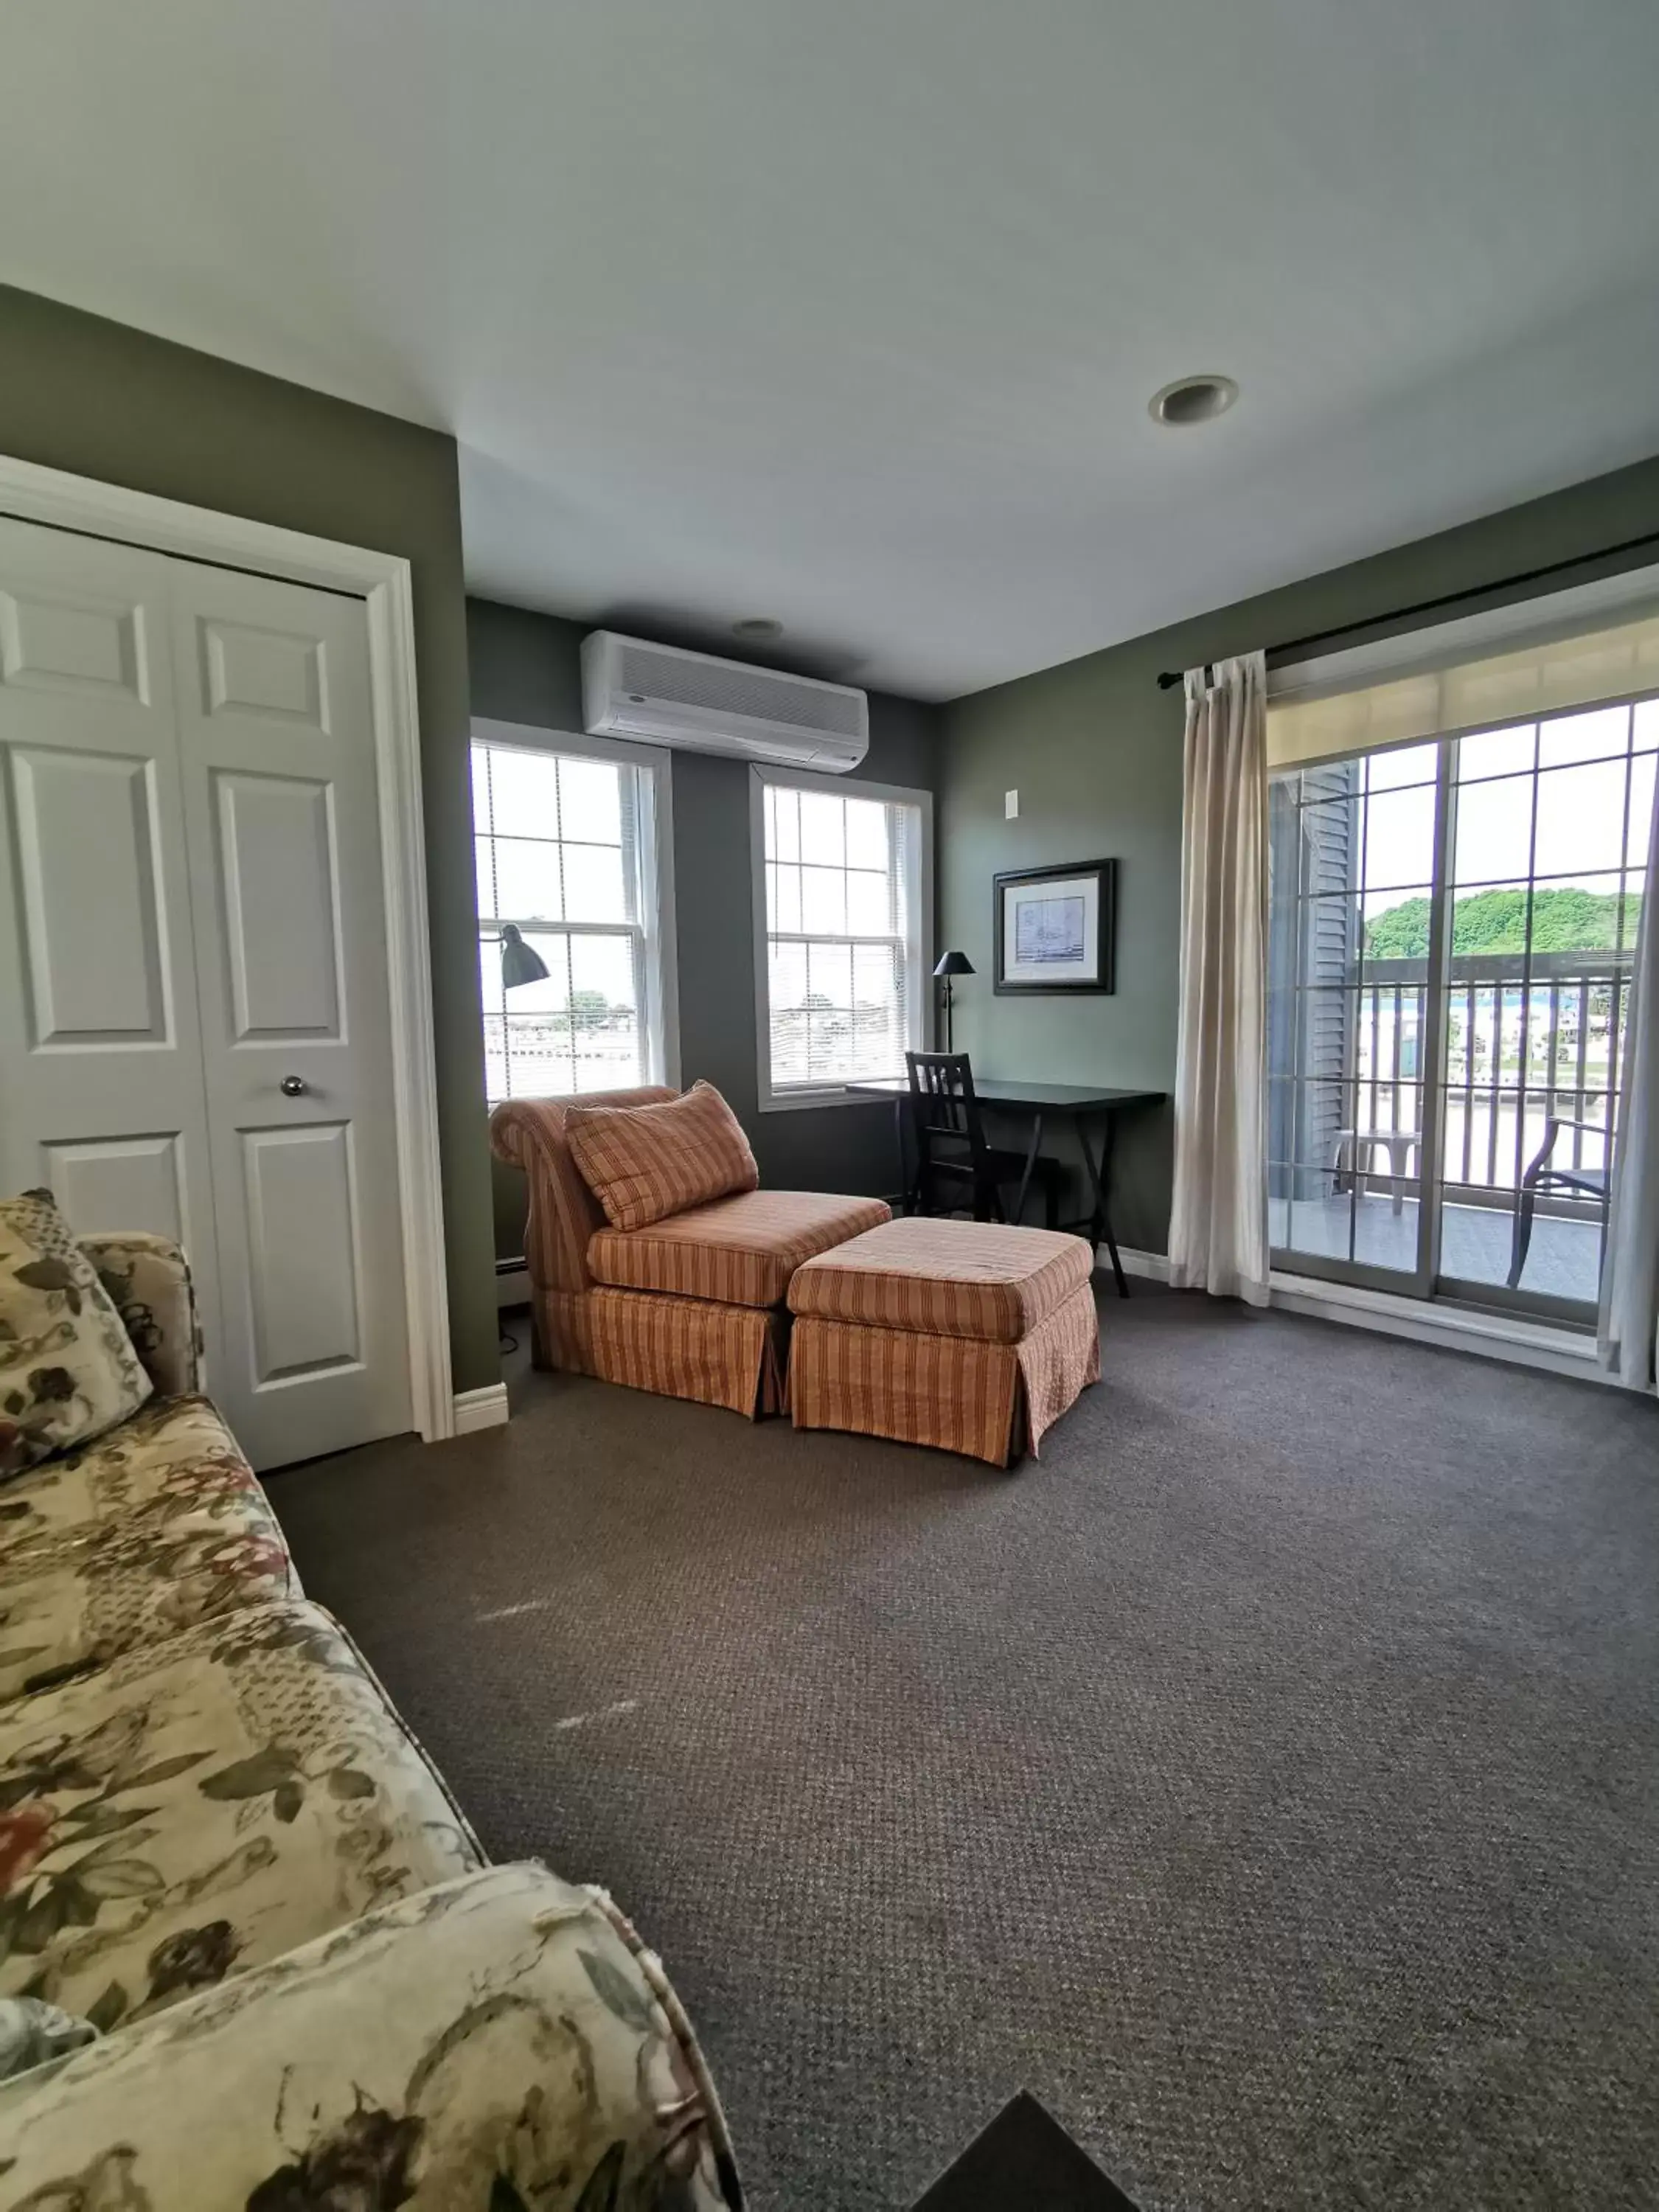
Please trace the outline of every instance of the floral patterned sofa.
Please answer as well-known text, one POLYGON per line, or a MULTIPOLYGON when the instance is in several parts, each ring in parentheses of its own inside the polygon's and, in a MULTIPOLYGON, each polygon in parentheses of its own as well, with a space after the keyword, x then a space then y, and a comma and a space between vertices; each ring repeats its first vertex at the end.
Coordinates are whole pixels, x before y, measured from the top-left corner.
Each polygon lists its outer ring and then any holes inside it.
POLYGON ((198 1346, 187 1266, 164 1239, 82 1240, 158 1392, 134 1416, 88 1444, 0 1484, 0 2043, 33 2034, 48 2057, 0 2085, 0 2212, 9 2207, 294 2209, 313 2204, 692 2211, 742 2202, 723 2120, 689 2026, 658 1965, 601 1891, 571 1887, 536 1864, 491 1869, 459 1808, 338 1622, 304 1598, 270 1505, 198 1382, 198 1346))

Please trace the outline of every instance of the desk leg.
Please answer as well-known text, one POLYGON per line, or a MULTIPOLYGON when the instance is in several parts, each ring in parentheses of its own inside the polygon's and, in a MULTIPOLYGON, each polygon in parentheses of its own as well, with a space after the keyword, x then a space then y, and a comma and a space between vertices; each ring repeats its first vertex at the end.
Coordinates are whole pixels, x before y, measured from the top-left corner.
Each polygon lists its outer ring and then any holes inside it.
POLYGON ((1085 1118, 1079 1115, 1075 1124, 1093 1201, 1090 1224, 1091 1242, 1096 1244, 1103 1240, 1107 1244, 1119 1297, 1127 1298, 1129 1294, 1109 1218, 1106 1193, 1109 1176, 1114 1135, 1114 1117, 1109 1114, 1103 1119, 1100 1161, 1097 1166, 1085 1118))
POLYGON ((1015 1208, 1012 1218, 1014 1224, 1022 1223, 1043 1131, 1043 1115, 1038 1113, 1034 1115, 1032 1133, 1019 1184, 1015 1208))
POLYGON ((913 1180, 909 1164, 907 1138, 908 1099, 902 1096, 895 1099, 895 1120, 896 1142, 899 1174, 900 1210, 902 1213, 914 1214, 921 1212, 920 1176, 920 1160, 913 1180))

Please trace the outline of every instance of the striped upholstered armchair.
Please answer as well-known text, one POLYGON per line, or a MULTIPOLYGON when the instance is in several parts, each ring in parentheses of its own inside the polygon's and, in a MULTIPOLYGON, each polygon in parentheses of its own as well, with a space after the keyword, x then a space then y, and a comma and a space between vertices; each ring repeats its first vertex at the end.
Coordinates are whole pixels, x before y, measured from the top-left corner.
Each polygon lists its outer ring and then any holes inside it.
POLYGON ((637 1226, 616 1226, 578 1164, 567 1119, 575 1109, 645 1107, 676 1100, 670 1088, 644 1088, 581 1097, 515 1099, 495 1107, 490 1118, 495 1156, 525 1172, 528 1199, 526 1242, 536 1364, 724 1407, 755 1418, 780 1410, 789 1319, 786 1302, 793 1273, 805 1261, 889 1218, 890 1208, 878 1199, 805 1192, 738 1189, 637 1226))

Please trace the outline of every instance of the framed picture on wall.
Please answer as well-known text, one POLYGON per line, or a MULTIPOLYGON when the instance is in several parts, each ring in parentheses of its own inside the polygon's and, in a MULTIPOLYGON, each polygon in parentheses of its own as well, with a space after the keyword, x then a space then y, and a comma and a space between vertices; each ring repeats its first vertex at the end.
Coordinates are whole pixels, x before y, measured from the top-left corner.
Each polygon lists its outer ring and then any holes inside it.
POLYGON ((996 994, 1113 993, 1115 987, 1115 913, 1117 862, 1104 860, 1002 873, 994 877, 994 989, 996 994))

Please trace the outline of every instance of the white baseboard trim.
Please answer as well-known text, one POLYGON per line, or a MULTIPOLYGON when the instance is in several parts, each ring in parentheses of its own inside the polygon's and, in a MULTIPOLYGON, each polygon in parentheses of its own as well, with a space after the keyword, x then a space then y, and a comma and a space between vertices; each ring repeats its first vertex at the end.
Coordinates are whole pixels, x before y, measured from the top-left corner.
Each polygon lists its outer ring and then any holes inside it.
POLYGON ((461 1436, 507 1424, 510 1416, 507 1387, 499 1383, 455 1395, 453 1401, 453 1434, 461 1436))
POLYGON ((522 1264, 514 1269, 496 1273, 497 1310, 526 1304, 530 1302, 531 1288, 527 1267, 522 1264))
MULTIPOLYGON (((1170 1265, 1167 1255, 1152 1253, 1120 1246, 1119 1255, 1125 1275, 1164 1282, 1169 1280, 1170 1265)), ((1097 1248, 1097 1266, 1110 1270, 1110 1255, 1105 1245, 1097 1248)))
POLYGON ((1269 1278, 1269 1301, 1272 1307, 1555 1374, 1617 1388, 1631 1388, 1599 1364, 1595 1340, 1580 1333, 1502 1314, 1477 1312, 1401 1297, 1363 1287, 1275 1272, 1269 1278))

